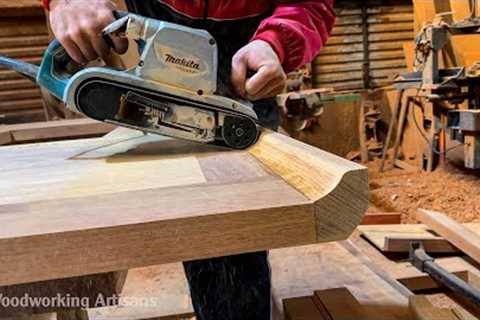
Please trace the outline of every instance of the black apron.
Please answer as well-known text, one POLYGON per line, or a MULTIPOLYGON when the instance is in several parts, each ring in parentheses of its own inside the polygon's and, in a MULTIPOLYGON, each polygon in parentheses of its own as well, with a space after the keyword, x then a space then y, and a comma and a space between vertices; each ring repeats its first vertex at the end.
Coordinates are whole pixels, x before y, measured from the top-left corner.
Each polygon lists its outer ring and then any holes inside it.
MULTIPOLYGON (((260 23, 264 18, 268 17, 270 13, 259 16, 236 20, 220 21, 209 19, 193 19, 185 16, 173 10, 168 6, 157 0, 126 0, 129 11, 137 13, 144 16, 191 27, 206 30, 216 39, 219 53, 218 80, 218 85, 217 92, 224 96, 233 97, 230 81, 231 64, 231 60, 235 53, 248 43, 255 33, 260 23)), ((274 99, 266 99, 254 102, 254 109, 262 125, 271 129, 277 129, 279 125, 279 117, 278 108, 274 99)))
MULTIPOLYGON (((257 252, 232 256, 194 261, 184 262, 184 268, 189 285, 194 309, 198 320, 270 320, 271 306, 271 299, 270 270, 267 258, 267 252, 257 252)), ((218 93, 225 96, 233 96, 230 84, 231 60, 234 54, 241 48, 246 45, 254 34, 258 26, 265 16, 249 18, 232 21, 218 21, 206 19, 192 19, 182 15, 156 0, 126 0, 129 10, 141 15, 209 31, 216 40, 219 50, 218 93)), ((279 114, 275 99, 265 99, 254 103, 254 109, 263 126, 276 130, 279 124, 279 114)))

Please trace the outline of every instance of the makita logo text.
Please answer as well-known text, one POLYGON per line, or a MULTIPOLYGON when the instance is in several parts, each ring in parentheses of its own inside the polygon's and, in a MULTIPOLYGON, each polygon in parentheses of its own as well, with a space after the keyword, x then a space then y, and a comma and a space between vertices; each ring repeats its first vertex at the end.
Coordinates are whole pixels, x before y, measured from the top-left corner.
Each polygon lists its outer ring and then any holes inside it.
POLYGON ((164 60, 168 63, 170 63, 174 64, 188 68, 193 69, 200 71, 200 64, 194 61, 195 60, 190 60, 183 58, 178 58, 170 54, 166 54, 166 59, 164 60))

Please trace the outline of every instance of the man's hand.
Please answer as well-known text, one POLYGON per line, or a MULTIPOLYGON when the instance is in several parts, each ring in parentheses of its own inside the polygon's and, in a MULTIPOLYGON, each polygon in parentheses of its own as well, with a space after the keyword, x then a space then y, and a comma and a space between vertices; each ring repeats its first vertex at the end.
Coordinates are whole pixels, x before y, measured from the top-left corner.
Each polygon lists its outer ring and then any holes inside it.
MULTIPOLYGON (((109 55, 110 49, 101 35, 103 29, 108 25, 115 20, 113 13, 115 6, 112 1, 106 0, 90 0, 86 1, 70 0, 52 0, 50 3, 50 22, 53 32, 56 37, 64 47, 72 59, 81 64, 97 59, 99 57, 104 58, 109 55)), ((127 49, 128 41, 117 37, 112 37, 115 49, 119 53, 124 53, 127 49)))
POLYGON ((276 53, 267 42, 260 40, 255 40, 238 51, 232 59, 232 70, 231 81, 237 93, 242 97, 251 100, 257 100, 272 97, 282 92, 285 87, 287 77, 282 67, 279 59, 276 53), (251 78, 247 79, 248 71, 256 72, 251 78))

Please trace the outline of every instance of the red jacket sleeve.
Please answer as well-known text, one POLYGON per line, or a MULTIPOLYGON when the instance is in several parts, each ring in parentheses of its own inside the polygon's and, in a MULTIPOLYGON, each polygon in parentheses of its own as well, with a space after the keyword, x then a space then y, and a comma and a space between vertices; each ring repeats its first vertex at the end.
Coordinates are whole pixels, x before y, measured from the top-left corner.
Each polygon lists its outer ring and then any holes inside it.
POLYGON ((333 0, 312 0, 308 1, 300 1, 292 3, 286 3, 278 4, 275 9, 273 14, 262 22, 252 40, 263 40, 269 43, 277 53, 281 61, 286 72, 292 71, 312 61, 324 45, 328 38, 335 21, 335 17, 333 9, 333 0))
POLYGON ((49 10, 49 4, 50 0, 41 0, 43 4, 43 5, 45 8, 45 9, 49 10))

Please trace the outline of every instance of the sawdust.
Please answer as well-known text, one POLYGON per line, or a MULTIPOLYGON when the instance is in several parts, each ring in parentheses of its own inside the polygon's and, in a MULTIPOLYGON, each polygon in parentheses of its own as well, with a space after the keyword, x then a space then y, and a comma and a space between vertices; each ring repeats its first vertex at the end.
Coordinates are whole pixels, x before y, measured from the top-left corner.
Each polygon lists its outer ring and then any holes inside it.
POLYGON ((440 167, 432 173, 418 172, 409 172, 399 169, 390 169, 381 175, 378 171, 379 161, 369 163, 370 186, 371 192, 370 200, 371 204, 369 211, 374 212, 400 212, 402 216, 402 223, 416 223, 415 213, 418 208, 423 208, 442 212, 460 222, 480 222, 480 171, 471 171, 449 164, 440 167))

